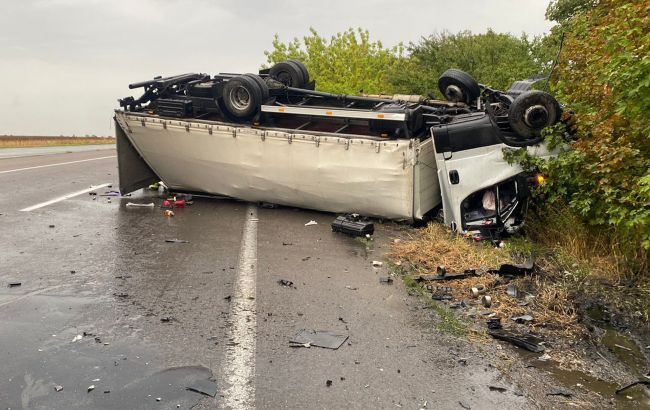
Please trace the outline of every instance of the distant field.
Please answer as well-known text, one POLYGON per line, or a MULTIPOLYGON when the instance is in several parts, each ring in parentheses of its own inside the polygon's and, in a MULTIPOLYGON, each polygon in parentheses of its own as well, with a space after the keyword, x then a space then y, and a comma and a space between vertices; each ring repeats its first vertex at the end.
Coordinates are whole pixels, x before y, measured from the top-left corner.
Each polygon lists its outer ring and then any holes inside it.
POLYGON ((62 137, 40 136, 0 136, 0 148, 40 147, 55 146, 78 145, 111 144, 115 144, 116 140, 112 137, 62 137))

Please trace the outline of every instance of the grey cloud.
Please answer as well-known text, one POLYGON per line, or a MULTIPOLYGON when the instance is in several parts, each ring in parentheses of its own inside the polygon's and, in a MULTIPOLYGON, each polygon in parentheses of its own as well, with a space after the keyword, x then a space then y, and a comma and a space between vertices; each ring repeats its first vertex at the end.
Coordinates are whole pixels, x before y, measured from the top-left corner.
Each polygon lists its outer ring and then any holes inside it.
POLYGON ((5 91, 0 103, 0 134, 111 134, 110 121, 117 98, 130 94, 127 83, 149 78, 155 75, 168 75, 184 72, 255 71, 265 60, 263 51, 270 48, 273 35, 278 33, 283 41, 304 36, 312 26, 322 35, 329 36, 351 27, 363 27, 387 46, 413 41, 437 31, 447 30, 453 32, 468 29, 479 33, 489 28, 502 32, 541 34, 551 27, 543 18, 547 2, 535 0, 458 0, 454 2, 436 0, 399 2, 386 0, 274 1, 144 0, 38 0, 2 1, 0 19, 0 88, 5 91))

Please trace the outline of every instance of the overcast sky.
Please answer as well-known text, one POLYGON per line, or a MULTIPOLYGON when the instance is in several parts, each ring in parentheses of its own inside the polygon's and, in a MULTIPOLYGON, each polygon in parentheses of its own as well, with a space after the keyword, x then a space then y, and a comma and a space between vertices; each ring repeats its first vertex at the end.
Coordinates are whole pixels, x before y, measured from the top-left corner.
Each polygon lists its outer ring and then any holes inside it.
POLYGON ((543 17, 548 0, 414 0, 406 1, 384 0, 269 1, 167 0, 0 0, 0 134, 27 135, 113 135, 112 116, 118 98, 133 94, 126 85, 158 75, 170 75, 188 72, 252 72, 265 62, 264 50, 270 49, 273 35, 277 33, 283 41, 304 36, 311 26, 326 37, 351 27, 361 27, 369 30, 373 40, 380 40, 387 46, 418 40, 435 32, 469 30, 482 33, 489 28, 518 35, 524 32, 535 35, 547 32, 552 25, 543 17))

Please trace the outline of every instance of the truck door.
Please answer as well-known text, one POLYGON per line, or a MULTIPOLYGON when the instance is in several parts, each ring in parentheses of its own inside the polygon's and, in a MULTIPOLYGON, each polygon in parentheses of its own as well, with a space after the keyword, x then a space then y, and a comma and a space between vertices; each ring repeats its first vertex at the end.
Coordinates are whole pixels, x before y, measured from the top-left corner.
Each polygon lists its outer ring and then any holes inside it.
POLYGON ((522 170, 519 166, 508 164, 503 158, 503 148, 506 147, 497 137, 488 116, 483 113, 474 113, 455 117, 453 122, 432 127, 431 131, 434 142, 436 162, 442 200, 445 224, 459 231, 467 231, 503 228, 507 220, 511 224, 519 222, 516 218, 511 218, 516 212, 524 210, 526 191, 520 177, 522 170))

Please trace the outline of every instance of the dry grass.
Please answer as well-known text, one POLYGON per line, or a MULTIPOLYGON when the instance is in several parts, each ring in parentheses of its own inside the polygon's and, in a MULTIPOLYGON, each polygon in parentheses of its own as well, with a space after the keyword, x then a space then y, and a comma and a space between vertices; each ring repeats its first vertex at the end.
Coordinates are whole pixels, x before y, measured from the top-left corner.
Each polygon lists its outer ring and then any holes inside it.
MULTIPOLYGON (((532 275, 516 278, 508 282, 496 275, 485 273, 478 277, 434 282, 430 284, 434 287, 450 287, 448 292, 456 301, 465 300, 478 305, 478 300, 472 301, 471 288, 482 283, 486 288, 486 293, 492 297, 492 310, 506 325, 512 317, 529 314, 535 318, 530 326, 541 333, 551 333, 568 335, 576 335, 583 331, 577 326, 578 316, 568 290, 563 284, 562 278, 555 275, 532 275), (514 284, 522 295, 532 295, 524 306, 523 299, 510 297, 506 292, 508 284, 514 284)), ((522 253, 516 243, 506 241, 506 248, 494 248, 490 244, 472 242, 467 238, 452 233, 440 224, 431 224, 405 240, 393 244, 392 251, 389 256, 411 274, 422 274, 435 273, 437 266, 444 265, 448 272, 461 272, 467 269, 476 269, 480 271, 497 268, 504 263, 517 263, 513 255, 522 253)))
POLYGON ((508 253, 501 250, 495 250, 490 246, 483 243, 473 243, 463 237, 453 234, 441 224, 429 224, 428 226, 418 231, 407 240, 399 242, 393 245, 393 249, 389 256, 408 264, 408 271, 421 274, 435 273, 437 267, 442 265, 450 272, 461 272, 466 269, 480 269, 485 270, 506 263, 513 262, 508 253))
POLYGON ((41 137, 35 136, 0 136, 0 148, 11 148, 36 147, 78 145, 105 144, 115 144, 115 138, 109 137, 53 137, 45 136, 41 137))

